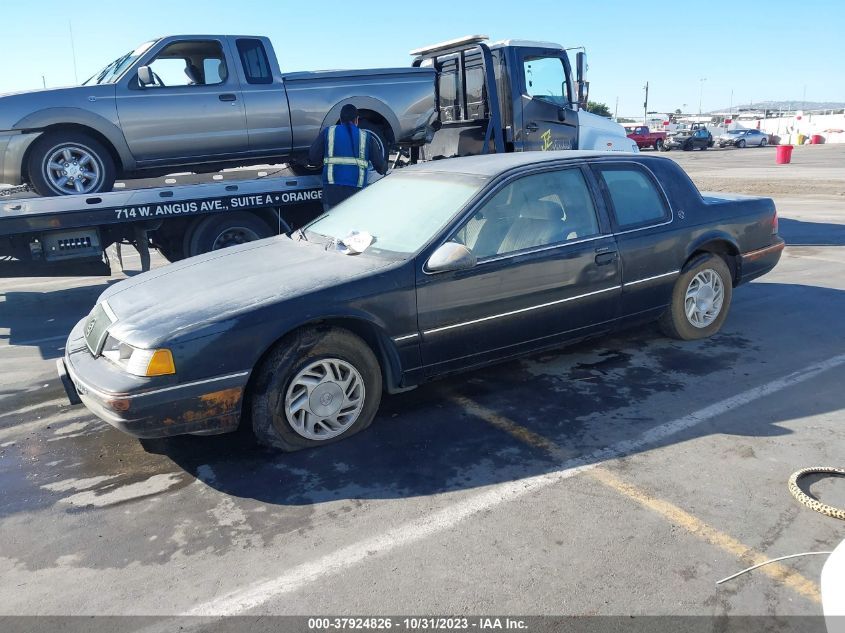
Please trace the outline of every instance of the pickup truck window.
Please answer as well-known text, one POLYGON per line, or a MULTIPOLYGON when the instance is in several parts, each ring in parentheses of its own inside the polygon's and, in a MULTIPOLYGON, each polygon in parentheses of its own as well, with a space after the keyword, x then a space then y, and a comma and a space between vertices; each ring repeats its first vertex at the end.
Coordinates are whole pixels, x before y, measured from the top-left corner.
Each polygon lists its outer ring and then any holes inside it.
POLYGON ((566 91, 566 75, 562 60, 556 57, 526 57, 523 61, 523 66, 526 94, 533 98, 542 99, 562 106, 567 104, 566 91))
POLYGON ((113 61, 97 73, 81 84, 83 85, 102 84, 113 83, 142 55, 156 42, 150 41, 141 45, 134 50, 113 61))
POLYGON ((457 69, 457 63, 453 61, 444 64, 438 79, 438 89, 440 105, 441 121, 456 121, 461 119, 458 95, 460 88, 457 69))
POLYGON ((217 41, 179 41, 166 46, 148 65, 153 72, 156 83, 150 88, 161 87, 204 85, 216 85, 224 82, 228 74, 222 48, 217 41))
POLYGON ((600 167, 599 172, 611 201, 617 224, 622 230, 660 223, 669 219, 669 209, 653 181, 640 168, 614 165, 600 167))
POLYGON ((571 168, 529 175, 515 180, 501 189, 458 230, 454 239, 464 244, 480 259, 505 255, 528 249, 572 241, 598 235, 599 229, 595 208, 588 187, 580 170, 571 168))
POLYGON ((247 82, 251 84, 268 84, 272 83, 272 75, 264 47, 260 39, 237 39, 237 47, 241 63, 244 70, 247 82))

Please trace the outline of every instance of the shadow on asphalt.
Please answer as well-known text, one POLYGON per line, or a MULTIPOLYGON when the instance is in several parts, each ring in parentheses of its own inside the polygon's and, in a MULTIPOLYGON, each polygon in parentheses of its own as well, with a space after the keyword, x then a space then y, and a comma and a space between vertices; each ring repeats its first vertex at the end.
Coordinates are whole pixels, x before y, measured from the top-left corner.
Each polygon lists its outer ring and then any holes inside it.
POLYGON ((779 232, 789 246, 845 246, 845 224, 821 223, 802 221, 780 217, 779 222, 779 232))

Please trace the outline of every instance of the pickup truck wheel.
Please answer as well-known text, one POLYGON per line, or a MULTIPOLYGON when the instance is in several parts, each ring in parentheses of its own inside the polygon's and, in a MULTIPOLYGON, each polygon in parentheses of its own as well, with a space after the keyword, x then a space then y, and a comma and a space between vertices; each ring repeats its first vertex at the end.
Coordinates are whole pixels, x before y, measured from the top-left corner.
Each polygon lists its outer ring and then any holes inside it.
POLYGON ((34 143, 29 156, 27 166, 30 183, 37 193, 42 196, 52 196, 86 194, 111 191, 116 178, 116 170, 114 161, 106 148, 98 141, 88 134, 77 132, 53 132, 44 134, 34 143))
POLYGON ((667 336, 684 340, 694 340, 710 337, 719 331, 727 316, 732 296, 732 280, 730 271, 725 261, 717 255, 705 254, 695 259, 686 266, 676 281, 670 305, 659 321, 661 328, 667 336))
POLYGON ((366 120, 361 120, 359 123, 359 129, 366 130, 375 138, 373 140, 378 143, 380 149, 385 161, 389 160, 389 147, 386 134, 383 126, 366 120))
POLYGON ((309 329, 296 332, 282 340, 257 370, 252 396, 252 417, 254 434, 259 442, 288 452, 333 443, 361 431, 371 424, 380 404, 382 385, 382 377, 377 359, 367 344, 349 331, 339 328, 309 329))
POLYGON ((207 217, 194 226, 186 237, 186 250, 189 256, 193 256, 219 249, 270 237, 275 234, 267 224, 259 218, 249 213, 243 212, 237 212, 223 215, 212 215, 207 217))
POLYGON ((664 141, 661 139, 657 139, 654 144, 654 149, 657 151, 662 151, 664 147, 664 141))

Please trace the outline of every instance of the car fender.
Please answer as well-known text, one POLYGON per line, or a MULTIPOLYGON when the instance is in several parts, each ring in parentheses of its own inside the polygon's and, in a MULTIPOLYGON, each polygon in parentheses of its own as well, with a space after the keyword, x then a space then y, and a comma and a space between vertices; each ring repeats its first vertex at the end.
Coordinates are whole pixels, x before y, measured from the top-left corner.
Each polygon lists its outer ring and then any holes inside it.
POLYGON ((728 233, 722 230, 714 229, 705 231, 705 232, 697 236, 687 245, 684 260, 687 261, 695 253, 699 251, 727 251, 727 255, 733 258, 733 266, 730 261, 728 263, 734 273, 736 272, 735 267, 737 262, 736 258, 741 252, 736 239, 728 233), (724 245, 722 248, 713 248, 715 244, 724 245))
POLYGON ((117 125, 100 115, 80 108, 66 107, 56 107, 43 109, 29 114, 15 123, 14 129, 33 131, 42 131, 48 127, 62 125, 73 125, 85 127, 92 129, 100 134, 110 143, 117 153, 125 170, 134 169, 135 163, 122 131, 117 125))
POLYGON ((392 109, 381 100, 367 96, 353 96, 341 101, 331 108, 322 123, 321 130, 334 124, 340 120, 340 112, 343 107, 348 104, 353 104, 360 110, 362 109, 374 111, 385 119, 392 128, 393 136, 397 142, 401 139, 402 131, 399 121, 392 109))

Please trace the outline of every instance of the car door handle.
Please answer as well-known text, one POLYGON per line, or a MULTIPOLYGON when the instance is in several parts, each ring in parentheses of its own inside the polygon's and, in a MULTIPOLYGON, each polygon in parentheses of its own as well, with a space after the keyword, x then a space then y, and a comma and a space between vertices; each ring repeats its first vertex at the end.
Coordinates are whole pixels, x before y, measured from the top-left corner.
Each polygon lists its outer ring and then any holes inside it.
POLYGON ((220 101, 227 102, 231 102, 236 101, 237 98, 235 94, 231 93, 223 93, 225 94, 220 94, 218 97, 220 101))
POLYGON ((617 259, 617 253, 615 252, 596 253, 595 260, 596 264, 600 266, 614 263, 617 259))
POLYGON ((538 130, 539 128, 538 124, 534 122, 530 122, 525 126, 526 132, 533 132, 538 130))

